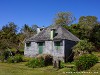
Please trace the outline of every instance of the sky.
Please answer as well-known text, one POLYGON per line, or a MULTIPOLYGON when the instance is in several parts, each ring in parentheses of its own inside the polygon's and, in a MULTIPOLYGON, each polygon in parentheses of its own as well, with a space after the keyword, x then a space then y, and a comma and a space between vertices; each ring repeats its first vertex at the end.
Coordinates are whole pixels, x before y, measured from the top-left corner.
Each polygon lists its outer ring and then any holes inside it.
POLYGON ((57 13, 60 12, 71 12, 76 18, 75 24, 76 23, 77 23, 79 18, 82 16, 94 16, 98 17, 99 22, 100 20, 100 0, 0 0, 0 28, 2 28, 2 26, 8 24, 10 22, 14 22, 20 29, 23 25, 24 27, 24 24, 28 24, 30 26, 35 24, 39 26, 40 27, 44 26, 46 27, 54 23, 54 18, 55 18, 57 13))

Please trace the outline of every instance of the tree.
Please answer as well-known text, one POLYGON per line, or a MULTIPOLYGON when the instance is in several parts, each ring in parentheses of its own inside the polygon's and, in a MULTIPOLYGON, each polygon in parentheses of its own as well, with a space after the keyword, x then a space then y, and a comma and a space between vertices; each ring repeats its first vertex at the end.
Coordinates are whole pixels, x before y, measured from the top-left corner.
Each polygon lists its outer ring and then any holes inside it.
POLYGON ((98 24, 92 29, 92 33, 90 35, 90 41, 93 42, 98 49, 99 52, 100 48, 100 24, 98 24))
POLYGON ((58 25, 70 25, 75 19, 75 17, 73 17, 72 13, 68 12, 59 12, 56 17, 55 20, 55 24, 58 25))
POLYGON ((80 23, 81 27, 87 29, 85 28, 92 29, 95 25, 96 24, 98 23, 97 18, 98 17, 92 16, 81 16, 79 19, 79 25, 80 23))
POLYGON ((33 31, 37 33, 37 30, 38 26, 36 25, 32 25, 32 27, 33 31))
POLYGON ((76 57, 84 54, 90 53, 91 55, 91 53, 95 48, 93 45, 93 43, 89 42, 86 40, 82 40, 77 43, 79 44, 77 44, 73 47, 73 51, 74 51, 76 57))
POLYGON ((30 38, 33 34, 34 36, 34 30, 26 24, 25 24, 23 28, 21 30, 22 35, 23 34, 25 39, 30 38))
POLYGON ((98 24, 97 17, 93 16, 83 16, 79 18, 79 22, 80 28, 81 29, 83 34, 85 34, 82 36, 86 39, 87 37, 89 39, 90 38, 90 34, 91 34, 94 27, 98 24))
POLYGON ((88 41, 93 43, 96 48, 95 50, 100 51, 100 21, 99 23, 97 17, 93 16, 83 16, 79 18, 79 22, 77 24, 73 24, 69 26, 64 26, 64 27, 75 35, 80 39, 82 39, 80 40, 88 39, 88 41))
POLYGON ((16 25, 12 22, 10 22, 10 23, 2 27, 2 30, 0 30, 0 50, 4 51, 9 48, 9 49, 13 48, 17 48, 18 42, 17 38, 16 40, 17 36, 16 38, 17 34, 17 25, 16 25))

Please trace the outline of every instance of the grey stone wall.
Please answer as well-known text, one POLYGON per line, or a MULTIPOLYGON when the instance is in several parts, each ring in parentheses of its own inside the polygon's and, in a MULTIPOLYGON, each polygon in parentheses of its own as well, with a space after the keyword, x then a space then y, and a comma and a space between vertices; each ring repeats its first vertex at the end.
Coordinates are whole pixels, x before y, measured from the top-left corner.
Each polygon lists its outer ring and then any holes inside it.
MULTIPOLYGON (((43 47, 43 54, 50 54, 55 57, 59 57, 61 59, 65 58, 64 57, 64 50, 65 46, 64 48, 65 42, 63 39, 62 44, 63 42, 62 47, 61 45, 59 50, 56 50, 55 46, 54 45, 54 41, 45 41, 45 45, 43 47)), ((39 51, 38 44, 34 42, 31 42, 31 46, 30 47, 26 47, 26 45, 25 43, 24 55, 28 57, 33 57, 39 54, 39 51)))
POLYGON ((52 56, 53 46, 53 42, 51 41, 45 41, 45 45, 43 50, 43 54, 51 54, 52 56))
MULTIPOLYGON (((59 50, 56 50, 55 46, 54 45, 54 41, 45 41, 45 45, 43 47, 43 54, 50 54, 56 58, 58 58, 63 61, 67 61, 68 58, 72 52, 72 48, 76 43, 76 42, 68 40, 62 40, 62 45, 61 45, 59 50)), ((36 42, 31 42, 31 46, 30 47, 26 47, 26 45, 25 43, 24 55, 30 57, 34 57, 39 54, 39 50, 38 45, 36 42)))
POLYGON ((54 41, 45 41, 45 45, 43 51, 44 54, 50 54, 57 57, 64 57, 64 40, 62 41, 63 45, 59 47, 61 48, 58 50, 57 51, 54 45, 54 41))
POLYGON ((28 57, 33 57, 37 55, 38 53, 38 47, 37 43, 33 42, 31 42, 31 46, 30 47, 26 47, 26 42, 25 44, 24 55, 28 57))
POLYGON ((64 57, 64 43, 65 43, 63 39, 62 41, 62 45, 61 45, 59 50, 56 50, 55 45, 54 47, 54 42, 53 45, 53 51, 52 52, 53 56, 60 57, 64 57))

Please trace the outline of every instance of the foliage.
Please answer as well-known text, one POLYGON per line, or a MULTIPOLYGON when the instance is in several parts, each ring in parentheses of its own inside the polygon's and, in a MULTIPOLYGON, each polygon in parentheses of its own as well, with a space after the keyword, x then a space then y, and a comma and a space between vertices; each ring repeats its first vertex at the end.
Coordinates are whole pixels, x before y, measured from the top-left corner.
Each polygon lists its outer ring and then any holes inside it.
POLYGON ((15 62, 18 63, 23 61, 23 59, 22 55, 18 55, 20 54, 14 56, 14 58, 15 62))
MULTIPOLYGON (((29 25, 25 24, 21 30, 21 32, 26 40, 27 38, 29 38, 36 33, 34 33, 34 30, 32 29, 32 27, 29 27, 29 25)), ((34 27, 33 28, 34 28, 34 27)))
POLYGON ((94 26, 93 30, 92 28, 92 33, 90 34, 91 38, 90 36, 90 41, 94 43, 97 48, 100 48, 100 24, 96 24, 98 25, 94 26))
POLYGON ((30 61, 32 58, 31 57, 27 57, 23 56, 23 61, 26 62, 30 61))
POLYGON ((12 56, 8 58, 7 61, 9 63, 14 63, 15 61, 14 57, 12 56))
POLYGON ((91 54, 87 54, 82 56, 77 60, 76 59, 75 64, 78 71, 86 70, 90 68, 96 64, 98 60, 98 59, 95 55, 91 54))
POLYGON ((31 59, 26 65, 33 68, 40 67, 47 66, 52 64, 52 56, 48 54, 42 54, 40 55, 39 55, 35 58, 31 59))
POLYGON ((55 20, 55 24, 58 25, 68 25, 72 23, 75 19, 75 16, 74 18, 71 12, 59 12, 56 17, 55 20))
POLYGON ((74 51, 76 57, 81 55, 84 54, 90 53, 90 55, 92 51, 93 53, 94 48, 95 48, 92 43, 87 41, 88 40, 82 40, 77 43, 79 44, 77 44, 73 47, 73 51, 74 51))
POLYGON ((38 59, 43 59, 44 61, 44 65, 47 66, 52 64, 53 57, 49 54, 41 54, 36 57, 38 59))
POLYGON ((79 25, 80 23, 81 27, 83 27, 87 28, 87 26, 89 30, 90 29, 94 27, 96 23, 97 24, 98 23, 97 18, 98 17, 92 16, 81 16, 79 19, 79 25))
POLYGON ((99 44, 100 46, 100 37, 99 39, 100 35, 100 23, 98 22, 98 18, 94 16, 81 16, 79 20, 79 24, 82 31, 83 30, 82 32, 85 34, 81 36, 84 36, 83 39, 88 38, 89 40, 90 41, 94 43, 96 47, 99 47, 100 49, 99 44))
POLYGON ((69 26, 66 27, 64 27, 75 35, 82 40, 87 39, 91 42, 94 43, 95 47, 99 50, 100 49, 99 44, 100 46, 100 37, 99 39, 100 35, 100 22, 98 22, 98 18, 94 16, 82 16, 79 18, 79 22, 77 24, 73 24, 69 26))
POLYGON ((16 55, 14 56, 10 56, 7 60, 8 63, 18 63, 23 61, 22 55, 16 55))
POLYGON ((3 26, 1 30, 0 31, 0 51, 1 53, 6 51, 8 49, 12 49, 19 50, 17 49, 21 48, 22 44, 22 40, 19 39, 21 38, 17 32, 18 28, 17 29, 17 25, 12 22, 8 23, 7 25, 3 26))
MULTIPOLYGON (((19 31, 17 25, 15 23, 11 22, 3 26, 1 30, 0 31, 0 48, 1 52, 9 48, 10 49, 15 49, 17 52, 19 49, 23 49, 24 45, 24 43, 25 39, 30 37, 34 34, 36 33, 36 29, 35 27, 35 30, 33 26, 33 30, 31 26, 30 28, 29 26, 25 24, 23 28, 22 27, 21 31, 19 31)), ((36 24, 35 26, 36 27, 36 24)))
POLYGON ((61 65, 60 63, 62 69, 63 68, 66 66, 64 65, 65 63, 61 61, 61 65))
POLYGON ((33 59, 29 61, 26 65, 26 66, 34 68, 40 67, 44 67, 45 65, 44 64, 44 60, 42 59, 33 58, 33 59))
POLYGON ((10 23, 5 26, 3 26, 1 31, 0 32, 1 33, 0 36, 0 49, 5 49, 13 47, 15 47, 18 42, 16 42, 18 41, 14 39, 16 39, 17 27, 12 21, 11 23, 10 23))
POLYGON ((11 55, 10 51, 6 50, 4 51, 2 51, 0 56, 0 60, 3 61, 8 59, 11 55))
POLYGON ((82 39, 86 38, 85 37, 85 33, 82 31, 85 29, 81 29, 79 24, 73 24, 71 25, 66 27, 67 31, 68 30, 79 38, 82 39))

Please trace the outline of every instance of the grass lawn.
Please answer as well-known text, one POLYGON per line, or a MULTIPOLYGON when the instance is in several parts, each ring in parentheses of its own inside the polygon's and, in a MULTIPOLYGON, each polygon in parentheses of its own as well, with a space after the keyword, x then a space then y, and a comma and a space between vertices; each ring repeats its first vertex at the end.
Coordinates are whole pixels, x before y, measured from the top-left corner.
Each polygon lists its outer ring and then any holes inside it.
POLYGON ((57 70, 55 69, 51 66, 40 68, 35 68, 33 69, 26 66, 25 67, 25 62, 21 62, 23 63, 17 63, 13 64, 7 63, 0 63, 0 75, 63 75, 63 72, 60 72, 60 69, 59 71, 55 71, 57 70))
POLYGON ((45 67, 41 68, 35 68, 33 69, 26 66, 25 67, 25 62, 21 62, 23 63, 8 64, 10 63, 0 63, 0 75, 100 75, 100 63, 98 63, 90 69, 85 72, 99 72, 95 74, 93 73, 89 73, 85 74, 79 73, 74 73, 70 74, 72 73, 68 74, 64 72, 70 72, 70 68, 63 68, 59 70, 54 69, 52 66, 45 67))
MULTIPOLYGON (((53 66, 44 67, 40 68, 30 68, 26 66, 25 67, 26 62, 21 62, 23 63, 0 63, 0 75, 100 75, 100 63, 98 63, 88 70, 84 71, 87 72, 93 72, 91 73, 82 73, 84 74, 80 73, 68 73, 70 74, 64 72, 70 72, 70 68, 67 68, 67 67, 57 70, 53 68, 53 66), (99 73, 94 73, 94 72, 98 72, 99 73)), ((99 57, 99 62, 100 60, 100 51, 99 53, 95 53, 95 55, 99 57)), ((64 65, 67 65, 65 66, 73 65, 73 63, 68 63, 64 65)))
POLYGON ((100 52, 93 52, 93 54, 97 56, 100 62, 100 52))

